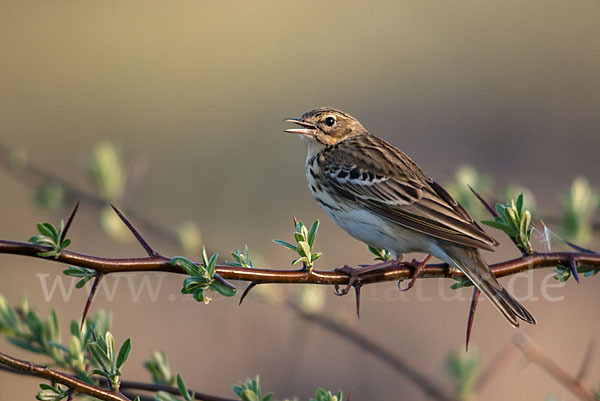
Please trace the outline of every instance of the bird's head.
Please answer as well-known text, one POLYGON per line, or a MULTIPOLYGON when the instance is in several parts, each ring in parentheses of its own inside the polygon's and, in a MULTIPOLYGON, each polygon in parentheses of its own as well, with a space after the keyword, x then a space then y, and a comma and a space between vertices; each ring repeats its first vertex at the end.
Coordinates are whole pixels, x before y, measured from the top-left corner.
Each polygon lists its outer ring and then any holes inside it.
POLYGON ((333 145, 349 137, 366 132, 365 128, 353 117, 348 114, 336 109, 324 107, 307 112, 300 119, 292 118, 283 120, 287 122, 293 122, 301 127, 284 130, 288 133, 300 134, 308 145, 320 147, 333 145))

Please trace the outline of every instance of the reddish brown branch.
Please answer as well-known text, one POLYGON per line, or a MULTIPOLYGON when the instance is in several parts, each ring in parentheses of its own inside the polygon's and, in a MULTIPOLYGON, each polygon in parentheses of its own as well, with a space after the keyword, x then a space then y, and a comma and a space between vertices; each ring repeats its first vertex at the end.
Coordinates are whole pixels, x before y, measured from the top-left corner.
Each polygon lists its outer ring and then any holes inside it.
POLYGON ((46 379, 54 383, 62 384, 68 387, 77 393, 85 394, 106 401, 131 401, 126 397, 117 391, 113 391, 97 387, 82 381, 65 373, 40 365, 27 361, 15 358, 0 352, 0 364, 10 367, 25 374, 29 374, 46 379))
MULTIPOLYGON (((120 389, 125 393, 133 393, 126 390, 135 390, 156 393, 160 391, 169 393, 175 395, 180 395, 179 389, 173 386, 142 382, 123 380, 121 382, 120 389)), ((0 354, 0 370, 6 371, 12 373, 26 375, 48 379, 47 377, 40 376, 37 371, 27 371, 18 369, 10 365, 4 366, 5 362, 2 358, 2 356, 9 358, 11 360, 15 360, 28 365, 39 366, 27 361, 22 361, 1 353, 0 354)), ((196 400, 203 401, 237 401, 234 399, 217 396, 191 390, 188 390, 193 393, 196 400)), ((105 387, 101 387, 91 386, 97 389, 103 391, 107 391, 105 387)), ((55 371, 58 374, 71 378, 73 377, 61 372, 55 371)), ((119 400, 126 400, 127 396, 123 398, 119 398, 119 400)), ((105 400, 105 398, 97 397, 100 399, 105 400)), ((108 400, 112 400, 115 398, 111 398, 108 400)))
MULTIPOLYGON (((28 256, 92 269, 102 274, 108 274, 122 272, 164 272, 186 274, 180 267, 170 264, 170 259, 159 255, 150 257, 128 258, 106 258, 64 250, 57 259, 39 257, 38 253, 45 251, 49 248, 28 243, 0 240, 0 253, 28 256)), ((246 268, 220 265, 216 267, 216 272, 225 279, 231 280, 252 281, 259 283, 282 283, 334 285, 343 285, 348 283, 349 277, 342 273, 334 271, 317 271, 246 268)), ((551 253, 537 253, 490 265, 492 272, 499 278, 534 269, 553 267, 557 265, 569 265, 571 259, 576 259, 578 266, 585 266, 596 270, 600 269, 600 255, 574 252, 555 252, 551 253)), ((413 267, 402 264, 372 271, 361 276, 361 283, 366 284, 407 279, 412 277, 413 267)), ((446 264, 428 264, 418 278, 464 278, 463 272, 446 264)))

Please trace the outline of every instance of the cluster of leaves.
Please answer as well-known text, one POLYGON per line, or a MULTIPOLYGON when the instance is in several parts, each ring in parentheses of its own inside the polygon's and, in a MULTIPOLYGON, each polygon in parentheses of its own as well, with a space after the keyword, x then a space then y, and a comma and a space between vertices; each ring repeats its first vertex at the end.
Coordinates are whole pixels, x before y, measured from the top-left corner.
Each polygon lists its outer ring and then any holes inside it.
POLYGON ((39 385, 41 389, 36 395, 36 399, 43 401, 59 401, 69 396, 70 392, 70 388, 64 388, 59 384, 55 385, 51 385, 42 383, 39 385))
POLYGON ((473 286, 473 284, 469 279, 465 278, 452 278, 455 282, 449 287, 452 289, 457 289, 465 287, 469 287, 473 286))
POLYGON ((338 390, 337 394, 333 394, 329 391, 327 391, 321 388, 319 388, 316 393, 316 397, 315 399, 311 398, 310 401, 342 401, 343 397, 341 390, 338 390))
MULTIPOLYGON (((9 305, 4 297, 0 296, 0 332, 6 335, 7 340, 11 343, 22 349, 49 357, 52 361, 52 365, 73 372, 77 378, 87 383, 96 384, 97 380, 92 375, 99 375, 108 380, 112 389, 119 389, 121 370, 131 350, 131 340, 127 339, 116 354, 115 350, 114 339, 109 330, 110 322, 110 316, 104 312, 100 312, 93 317, 87 320, 85 325, 80 329, 78 322, 72 321, 70 325, 70 338, 65 344, 61 340, 60 330, 57 313, 53 309, 44 321, 35 311, 30 309, 27 300, 23 300, 19 308, 14 308, 9 305)), ((43 384, 36 398, 46 401, 58 401, 69 395, 69 391, 60 387, 43 384)))
POLYGON ((163 351, 154 351, 150 359, 146 361, 143 365, 151 374, 153 383, 157 384, 161 384, 168 385, 172 386, 176 384, 176 377, 172 374, 170 366, 167 357, 166 353, 163 351))
POLYGON ((38 253, 38 256, 43 257, 53 257, 57 259, 63 250, 71 244, 71 240, 64 238, 65 223, 62 219, 56 229, 53 224, 47 222, 38 224, 37 227, 40 234, 30 238, 28 242, 38 245, 45 246, 51 248, 50 250, 38 253))
POLYGON ((181 292, 184 294, 192 294, 195 300, 200 302, 209 303, 211 299, 205 295, 205 291, 211 290, 224 296, 229 297, 234 296, 238 290, 215 273, 215 271, 218 254, 213 254, 209 259, 204 247, 202 254, 202 264, 197 264, 190 260, 184 257, 176 257, 171 260, 171 264, 179 266, 190 276, 184 279, 181 292))
POLYGON ((127 339, 121 346, 118 354, 115 354, 115 345, 114 338, 110 331, 107 331, 104 337, 100 336, 96 337, 94 341, 90 342, 88 347, 94 359, 100 367, 100 369, 93 369, 90 373, 99 375, 105 378, 108 382, 111 389, 118 390, 120 386, 120 379, 121 373, 120 369, 127 359, 131 350, 131 339, 127 339))
MULTIPOLYGON (((239 385, 233 387, 233 390, 242 401, 269 401, 272 397, 274 393, 268 393, 263 398, 258 376, 254 379, 247 378, 245 382, 240 382, 239 385)), ((317 388, 315 398, 310 398, 310 401, 342 401, 343 397, 341 390, 338 391, 337 394, 333 394, 329 391, 327 391, 322 388, 317 388)))
POLYGON ((72 266, 62 271, 64 274, 71 277, 80 278, 80 279, 76 284, 76 288, 81 288, 90 280, 99 274, 94 270, 82 267, 72 266))
POLYGON ((517 198, 512 200, 506 204, 496 204, 496 209, 498 216, 492 221, 483 219, 482 223, 494 228, 504 231, 507 235, 514 239, 521 250, 529 255, 533 250, 531 243, 531 233, 532 229, 531 222, 531 215, 530 211, 525 209, 524 205, 523 194, 519 194, 517 198))
POLYGON ((258 376, 254 379, 247 378, 245 383, 241 381, 239 385, 233 386, 233 390, 238 397, 243 401, 269 401, 272 397, 274 393, 268 393, 263 398, 258 376))
POLYGON ((389 251, 368 245, 367 247, 370 252, 375 256, 374 260, 378 260, 384 262, 391 260, 391 255, 389 251))
POLYGON ((446 359, 446 370, 450 375, 454 383, 455 388, 455 392, 461 400, 468 400, 473 393, 475 381, 479 368, 480 363, 478 354, 475 352, 455 352, 449 353, 446 359))
MULTIPOLYGON (((590 185, 589 181, 582 177, 576 177, 570 187, 564 191, 561 197, 562 211, 562 225, 559 231, 564 238, 573 242, 584 245, 590 242, 592 238, 592 230, 593 218, 600 205, 600 193, 590 185)), ((480 204, 469 190, 469 186, 484 197, 488 197, 491 193, 493 188, 492 182, 489 178, 478 173, 472 166, 461 166, 457 171, 453 180, 445 185, 448 192, 478 220, 484 219, 486 213, 480 204)), ((533 211, 536 207, 535 199, 531 190, 516 184, 508 184, 501 192, 505 199, 514 199, 521 193, 527 198, 528 210, 533 211)))
POLYGON ((231 253, 234 260, 233 262, 229 261, 226 262, 228 265, 237 267, 248 268, 253 268, 253 264, 251 259, 249 255, 249 250, 247 245, 245 245, 244 253, 238 249, 231 253))
POLYGON ((303 267, 308 270, 312 270, 313 267, 316 260, 322 256, 322 253, 313 253, 313 248, 320 221, 318 219, 314 221, 310 228, 307 228, 302 221, 299 221, 294 218, 295 229, 294 236, 296 243, 296 245, 281 240, 275 239, 272 241, 296 253, 300 256, 292 261, 292 265, 302 261, 303 267))

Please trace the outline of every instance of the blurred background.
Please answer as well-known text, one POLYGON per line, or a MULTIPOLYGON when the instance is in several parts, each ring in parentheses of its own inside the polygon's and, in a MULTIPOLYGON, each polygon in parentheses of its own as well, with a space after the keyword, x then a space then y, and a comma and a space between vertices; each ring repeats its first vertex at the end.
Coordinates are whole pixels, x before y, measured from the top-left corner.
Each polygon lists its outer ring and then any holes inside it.
MULTIPOLYGON (((305 147, 298 138, 283 133, 284 120, 323 105, 339 108, 357 117, 369 131, 399 146, 439 182, 466 188, 465 176, 481 183, 490 199, 504 200, 505 186, 518 183, 534 194, 537 214, 559 233, 566 195, 576 177, 585 176, 590 188, 598 187, 600 135, 600 3, 595 0, 543 0, 490 2, 405 0, 374 3, 343 1, 319 2, 95 1, 0 1, 0 142, 13 168, 0 168, 0 238, 25 241, 35 233, 35 223, 65 219, 77 198, 68 188, 39 188, 39 178, 47 174, 86 194, 109 200, 90 176, 90 160, 110 159, 114 148, 125 172, 115 200, 140 227, 156 250, 172 257, 183 252, 172 239, 187 226, 187 233, 226 259, 230 252, 247 244, 256 266, 288 269, 294 254, 271 242, 272 237, 292 241, 293 214, 308 222, 322 219, 315 249, 324 253, 316 268, 327 270, 347 264, 370 263, 372 257, 363 245, 349 237, 323 214, 307 189, 304 173, 305 147), (455 178, 462 165, 473 168, 455 178)), ((274 391, 277 398, 308 398, 318 386, 353 394, 351 400, 429 399, 419 386, 346 340, 304 320, 284 304, 300 296, 296 287, 266 286, 239 306, 236 299, 215 298, 207 307, 179 294, 182 277, 147 275, 150 285, 161 286, 155 299, 144 288, 136 299, 130 288, 142 288, 142 274, 128 279, 107 278, 115 296, 100 291, 92 309, 111 309, 117 343, 132 336, 133 350, 125 371, 126 379, 150 380, 142 365, 156 348, 167 352, 173 370, 182 374, 191 389, 232 397, 231 385, 259 373, 264 390, 274 391)), ((405 359, 441 387, 452 391, 453 381, 444 364, 451 351, 462 352, 471 289, 449 290, 450 280, 420 280, 411 292, 399 294, 395 282, 364 287, 361 320, 356 320, 353 297, 336 298, 329 287, 309 294, 319 312, 365 335, 405 359), (460 300, 440 297, 461 294, 460 300)), ((569 372, 576 373, 589 340, 600 333, 600 319, 595 306, 600 300, 597 277, 547 290, 557 301, 546 300, 539 287, 552 268, 513 280, 515 293, 540 322, 536 327, 521 327, 569 372)), ((56 307, 66 334, 69 320, 78 320, 87 294, 77 289, 68 297, 43 295, 66 266, 1 254, 0 293, 14 306, 25 295, 42 316, 56 307)), ((575 399, 567 390, 516 354, 479 393, 480 399, 575 399)), ((84 202, 70 232, 73 250, 111 257, 144 255, 134 241, 115 241, 115 228, 94 202, 84 202)), ((471 348, 483 367, 510 341, 514 330, 482 299, 475 321, 471 348)), ((39 380, 1 373, 0 399, 27 400, 34 396, 39 380)), ((519 256, 517 250, 501 232, 488 230, 506 245, 485 257, 492 262, 519 256)), ((1 351, 35 360, 36 356, 20 351, 2 339, 1 351)), ((597 357, 590 367, 589 385, 598 387, 600 367, 597 357)), ((579 239, 592 250, 599 245, 588 232, 579 239)), ((197 249, 187 249, 188 256, 198 256, 197 249)), ((545 250, 539 236, 534 247, 545 250)))

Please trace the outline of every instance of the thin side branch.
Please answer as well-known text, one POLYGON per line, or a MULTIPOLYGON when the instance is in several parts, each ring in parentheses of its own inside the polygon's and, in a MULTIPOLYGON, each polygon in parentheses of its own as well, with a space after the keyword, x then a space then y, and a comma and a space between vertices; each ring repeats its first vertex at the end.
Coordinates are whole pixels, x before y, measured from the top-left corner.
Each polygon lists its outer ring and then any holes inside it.
POLYGON ((550 359, 543 351, 541 347, 535 343, 523 333, 519 332, 515 334, 514 341, 515 345, 523 352, 528 359, 540 367, 554 379, 560 383, 580 399, 584 401, 598 401, 598 399, 592 390, 585 385, 581 379, 572 376, 561 367, 550 359))
POLYGON ((21 372, 43 378, 55 383, 63 384, 73 390, 74 392, 89 395, 98 399, 106 401, 131 401, 126 397, 117 391, 113 391, 100 388, 84 382, 65 373, 40 365, 27 361, 15 358, 0 352, 0 363, 21 372))
MULTIPOLYGON (((130 394, 135 393, 133 390, 155 393, 160 391, 169 393, 175 395, 180 395, 179 389, 176 387, 152 383, 123 380, 122 379, 120 388, 122 392, 130 394)), ((208 394, 192 390, 188 390, 194 394, 194 399, 201 401, 239 401, 239 400, 208 394)), ((29 371, 19 370, 11 366, 11 367, 4 366, 5 362, 0 356, 0 370, 6 371, 11 373, 36 377, 48 378, 39 375, 37 371, 29 371)), ((103 391, 107 391, 105 387, 99 387, 91 386, 103 391)), ((36 365, 26 361, 19 361, 28 365, 36 365)), ((15 358, 4 355, 12 360, 16 360, 15 358)), ((70 377, 64 373, 58 372, 60 374, 70 377)), ((128 399, 128 397, 120 398, 120 400, 128 399)), ((135 394, 130 397, 133 398, 139 394, 135 394)), ((156 398, 152 397, 149 399, 153 400, 156 398)), ((139 398, 143 399, 143 395, 139 398)), ((103 400, 105 398, 98 397, 103 400)))
POLYGON ((318 323, 319 327, 323 328, 342 337, 351 342, 361 349, 376 357, 401 374, 406 377, 414 383, 428 395, 434 399, 442 401, 458 401, 458 398, 450 394, 430 379, 428 375, 420 372, 411 366, 410 362, 402 359, 395 355, 394 352, 376 343, 371 339, 356 331, 323 316, 317 314, 307 313, 294 304, 289 303, 289 306, 303 319, 313 323, 318 323))

